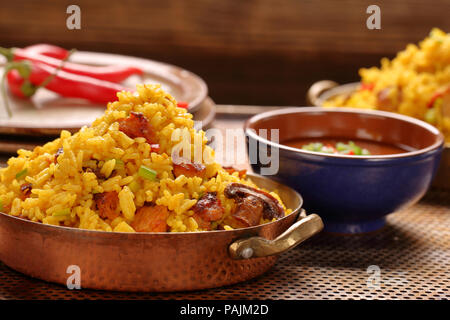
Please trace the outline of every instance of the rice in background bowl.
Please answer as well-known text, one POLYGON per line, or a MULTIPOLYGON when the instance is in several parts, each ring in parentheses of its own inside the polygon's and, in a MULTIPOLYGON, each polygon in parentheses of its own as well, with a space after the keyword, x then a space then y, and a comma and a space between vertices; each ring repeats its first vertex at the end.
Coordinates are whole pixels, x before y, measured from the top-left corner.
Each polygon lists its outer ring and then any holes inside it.
POLYGON ((341 106, 371 109, 376 109, 400 113, 426 121, 434 125, 444 134, 446 141, 450 143, 450 35, 438 29, 433 29, 428 37, 420 42, 418 46, 410 44, 391 61, 385 57, 381 61, 381 67, 364 68, 360 69, 361 83, 360 89, 349 95, 337 96, 324 102, 324 106, 337 107, 341 106))

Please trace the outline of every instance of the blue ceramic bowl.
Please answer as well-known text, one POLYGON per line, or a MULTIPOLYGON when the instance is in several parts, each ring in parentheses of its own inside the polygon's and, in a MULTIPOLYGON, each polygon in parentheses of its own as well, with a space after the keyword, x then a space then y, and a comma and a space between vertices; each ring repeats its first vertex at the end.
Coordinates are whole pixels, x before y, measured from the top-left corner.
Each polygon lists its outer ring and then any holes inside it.
POLYGON ((376 230, 384 225, 386 215, 415 203, 425 194, 438 167, 444 141, 442 134, 434 127, 422 121, 409 117, 388 112, 343 108, 301 107, 303 108, 288 108, 264 113, 254 116, 245 123, 245 131, 248 147, 258 143, 258 152, 249 149, 249 156, 252 167, 256 173, 264 174, 268 167, 274 168, 278 166, 278 170, 271 178, 290 186, 300 192, 304 199, 305 208, 310 212, 315 212, 323 218, 326 230, 339 233, 358 233, 376 230), (304 139, 337 138, 341 141, 356 140, 364 140, 399 146, 406 150, 402 153, 364 156, 357 156, 326 154, 304 150, 283 145, 283 142, 299 138, 304 139), (268 163, 259 156, 262 147, 266 147, 273 158, 268 163), (274 142, 275 133, 270 137, 270 129, 279 129, 279 143, 274 142), (267 140, 261 130, 266 129, 269 134, 267 140))

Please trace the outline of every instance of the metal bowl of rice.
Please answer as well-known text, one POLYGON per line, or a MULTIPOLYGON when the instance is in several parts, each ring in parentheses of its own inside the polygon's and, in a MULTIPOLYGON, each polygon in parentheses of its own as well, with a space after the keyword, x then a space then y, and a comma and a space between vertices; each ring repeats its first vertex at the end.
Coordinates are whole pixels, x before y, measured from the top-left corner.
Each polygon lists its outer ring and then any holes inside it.
POLYGON ((269 269, 274 263, 278 254, 295 246, 321 230, 323 226, 320 217, 314 214, 307 216, 301 210, 302 200, 299 194, 289 188, 262 177, 247 175, 245 172, 223 167, 214 160, 214 150, 208 146, 205 132, 196 130, 190 113, 179 107, 173 97, 163 91, 159 85, 138 85, 136 92, 118 92, 118 101, 109 103, 105 112, 88 127, 84 127, 74 134, 62 130, 60 137, 32 150, 18 150, 18 156, 8 159, 8 167, 0 169, 0 259, 11 268, 40 279, 65 284, 72 279, 69 273, 75 269, 84 288, 139 291, 169 291, 201 289, 229 284, 253 278, 269 269), (196 152, 197 148, 201 151, 199 160, 196 152))

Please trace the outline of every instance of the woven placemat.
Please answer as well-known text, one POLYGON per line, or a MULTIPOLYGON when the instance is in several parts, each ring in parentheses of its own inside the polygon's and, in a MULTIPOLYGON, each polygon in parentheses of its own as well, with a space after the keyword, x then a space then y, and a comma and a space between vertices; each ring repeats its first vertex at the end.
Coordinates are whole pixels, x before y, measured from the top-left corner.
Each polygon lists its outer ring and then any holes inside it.
POLYGON ((449 265, 450 261, 450 193, 445 191, 430 191, 424 199, 414 206, 390 215, 386 227, 376 232, 353 236, 341 236, 322 233, 299 247, 281 255, 276 265, 266 274, 250 281, 228 287, 192 292, 170 293, 129 293, 86 290, 71 291, 61 286, 30 278, 14 271, 0 263, 0 299, 450 299, 449 265))

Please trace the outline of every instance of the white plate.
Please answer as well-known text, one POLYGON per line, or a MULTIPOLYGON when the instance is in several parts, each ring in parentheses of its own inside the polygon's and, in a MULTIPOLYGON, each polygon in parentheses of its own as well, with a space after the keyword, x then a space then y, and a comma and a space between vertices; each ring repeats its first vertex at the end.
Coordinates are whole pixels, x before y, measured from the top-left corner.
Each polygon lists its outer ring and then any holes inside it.
MULTIPOLYGON (((9 100, 13 115, 12 119, 7 117, 2 99, 0 99, 0 133, 7 134, 44 135, 57 133, 63 129, 72 131, 89 124, 104 112, 105 105, 98 105, 82 99, 65 98, 45 89, 40 89, 31 100, 22 100, 9 94, 9 100)), ((175 66, 150 60, 120 55, 90 52, 76 52, 71 56, 70 61, 93 65, 130 65, 141 68, 145 73, 141 76, 134 75, 122 83, 132 89, 138 83, 158 83, 162 85, 163 89, 170 93, 179 101, 188 102, 190 112, 195 112, 207 96, 208 91, 205 82, 198 76, 188 71, 175 66)), ((2 74, 4 68, 0 67, 0 71, 2 74)))

